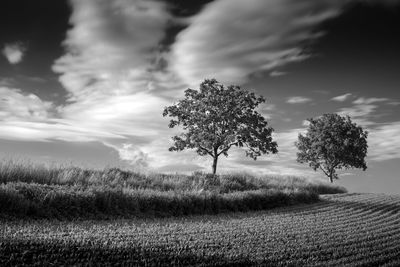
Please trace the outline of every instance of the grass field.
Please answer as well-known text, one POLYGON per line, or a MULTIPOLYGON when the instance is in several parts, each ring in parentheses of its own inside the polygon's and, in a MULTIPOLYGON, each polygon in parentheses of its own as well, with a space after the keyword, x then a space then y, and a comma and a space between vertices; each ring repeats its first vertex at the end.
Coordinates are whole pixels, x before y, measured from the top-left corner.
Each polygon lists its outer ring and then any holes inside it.
POLYGON ((148 266, 159 265, 168 265, 183 266, 192 265, 237 266, 245 264, 249 265, 294 266, 346 266, 400 266, 400 196, 393 196, 373 194, 352 194, 322 195, 323 201, 311 204, 305 204, 255 212, 183 217, 178 218, 117 220, 109 221, 7 221, 1 223, 0 234, 0 265, 36 264, 40 266, 51 265, 64 265, 100 263, 104 265, 125 264, 148 266))
POLYGON ((319 181, 296 177, 284 176, 279 177, 269 176, 256 177, 246 174, 228 174, 215 176, 203 173, 194 173, 190 175, 175 174, 137 173, 116 168, 112 168, 101 170, 85 169, 76 167, 52 167, 31 164, 24 162, 0 161, 0 219, 58 219, 62 220, 81 219, 91 219, 180 216, 194 214, 214 214, 227 212, 260 210, 303 203, 317 202, 319 194, 347 192, 344 188, 319 181))

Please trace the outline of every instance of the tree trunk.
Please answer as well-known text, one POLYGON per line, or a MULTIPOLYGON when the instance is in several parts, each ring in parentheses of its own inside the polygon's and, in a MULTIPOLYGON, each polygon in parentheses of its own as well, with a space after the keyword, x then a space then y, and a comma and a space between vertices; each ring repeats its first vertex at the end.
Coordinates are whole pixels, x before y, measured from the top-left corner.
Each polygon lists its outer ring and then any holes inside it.
POLYGON ((334 170, 330 170, 329 175, 330 182, 333 183, 333 180, 334 170))
POLYGON ((218 158, 216 155, 214 158, 213 156, 213 161, 212 170, 213 174, 216 174, 216 171, 218 158))

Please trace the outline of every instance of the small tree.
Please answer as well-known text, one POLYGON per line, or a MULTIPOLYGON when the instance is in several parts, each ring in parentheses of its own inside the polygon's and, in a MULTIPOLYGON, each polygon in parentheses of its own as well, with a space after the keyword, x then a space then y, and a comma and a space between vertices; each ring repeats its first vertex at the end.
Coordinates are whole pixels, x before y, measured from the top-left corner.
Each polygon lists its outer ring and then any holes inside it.
POLYGON ((260 154, 277 153, 277 144, 272 139, 273 128, 267 126, 267 122, 264 117, 255 110, 259 104, 266 101, 262 96, 258 96, 233 85, 226 87, 218 82, 214 79, 206 80, 200 84, 200 90, 187 89, 185 92, 185 97, 177 103, 164 109, 163 116, 169 116, 175 118, 170 120, 169 127, 182 126, 184 131, 181 135, 172 137, 174 145, 168 149, 171 151, 180 151, 186 149, 195 149, 200 156, 208 155, 213 158, 212 173, 216 173, 218 157, 222 154, 228 157, 228 150, 233 146, 240 147, 247 146, 246 155, 256 160, 260 154))
POLYGON ((301 163, 309 163, 309 165, 315 171, 319 168, 329 177, 329 181, 333 183, 333 179, 339 179, 335 169, 363 168, 364 172, 367 167, 365 160, 367 152, 367 132, 352 122, 349 116, 343 117, 336 114, 324 114, 323 116, 315 119, 308 119, 309 123, 306 135, 299 134, 296 145, 300 152, 297 153, 297 161, 301 163))

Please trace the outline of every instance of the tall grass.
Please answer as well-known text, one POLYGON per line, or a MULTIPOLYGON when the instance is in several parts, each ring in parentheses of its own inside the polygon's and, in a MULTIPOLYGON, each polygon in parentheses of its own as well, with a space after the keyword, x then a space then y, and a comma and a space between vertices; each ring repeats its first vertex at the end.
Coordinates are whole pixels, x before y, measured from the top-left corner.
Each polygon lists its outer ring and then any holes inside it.
POLYGON ((35 164, 28 161, 17 161, 9 160, 7 161, 0 161, 0 183, 20 182, 29 183, 34 183, 46 185, 58 185, 79 186, 83 188, 94 186, 104 186, 114 188, 118 187, 138 189, 148 189, 160 191, 171 191, 212 190, 224 193, 262 189, 291 189, 313 191, 320 194, 329 194, 342 193, 347 192, 345 188, 325 182, 292 176, 262 176, 258 177, 244 173, 235 173, 219 175, 213 175, 200 172, 195 172, 190 175, 178 174, 166 174, 150 173, 146 174, 124 170, 117 168, 108 168, 101 170, 91 169, 87 169, 71 166, 50 166, 42 164, 35 164))
POLYGON ((256 210, 299 203, 306 203, 318 200, 318 194, 325 193, 340 193, 345 192, 344 188, 333 186, 327 183, 309 181, 305 179, 296 177, 257 177, 246 174, 228 174, 219 176, 196 172, 190 175, 176 174, 137 173, 116 168, 108 168, 103 170, 87 169, 70 166, 50 166, 9 160, 0 162, 0 217, 5 218, 60 218, 58 219, 127 217, 138 216, 173 216, 193 214, 212 214, 222 212, 256 210))
POLYGON ((100 219, 121 217, 125 218, 149 216, 154 217, 176 216, 194 214, 214 214, 224 212, 258 210, 288 205, 298 203, 310 203, 318 200, 318 195, 312 192, 303 191, 258 190, 221 194, 211 191, 183 191, 179 192, 169 191, 160 191, 145 189, 133 189, 94 187, 83 190, 77 186, 70 187, 20 183, 0 184, 0 217, 7 218, 28 218, 87 219, 100 219))

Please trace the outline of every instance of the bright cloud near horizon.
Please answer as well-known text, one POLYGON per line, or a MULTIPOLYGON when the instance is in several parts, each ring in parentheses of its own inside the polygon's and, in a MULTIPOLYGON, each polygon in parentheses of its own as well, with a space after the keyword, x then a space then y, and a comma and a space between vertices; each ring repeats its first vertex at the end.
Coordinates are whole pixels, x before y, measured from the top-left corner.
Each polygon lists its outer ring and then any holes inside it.
POLYGON ((127 168, 165 172, 191 172, 197 170, 209 171, 210 159, 196 155, 195 151, 169 152, 171 137, 179 131, 168 127, 168 120, 161 115, 164 107, 177 101, 188 87, 195 89, 204 78, 215 78, 225 84, 236 84, 266 97, 267 103, 259 108, 275 130, 274 137, 279 146, 277 155, 265 155, 254 161, 245 157, 245 152, 234 148, 227 159, 221 159, 218 170, 222 172, 248 172, 256 174, 295 175, 323 178, 322 174, 314 172, 306 166, 297 163, 295 144, 298 134, 306 130, 305 119, 327 113, 347 115, 369 131, 368 171, 352 171, 340 182, 354 190, 390 192, 400 181, 395 181, 400 157, 400 112, 399 76, 400 56, 398 49, 400 41, 396 22, 400 22, 400 1, 324 0, 319 1, 271 0, 203 0, 198 2, 166 0, 100 0, 42 1, 48 8, 44 9, 35 3, 6 0, 5 9, 15 15, 21 4, 27 5, 27 11, 17 17, 0 17, 2 56, 0 60, 0 144, 2 156, 30 157, 36 160, 54 160, 101 166, 119 165, 127 168), (363 179, 376 184, 367 188, 357 186, 363 179), (381 180, 372 179, 378 172, 381 180))

